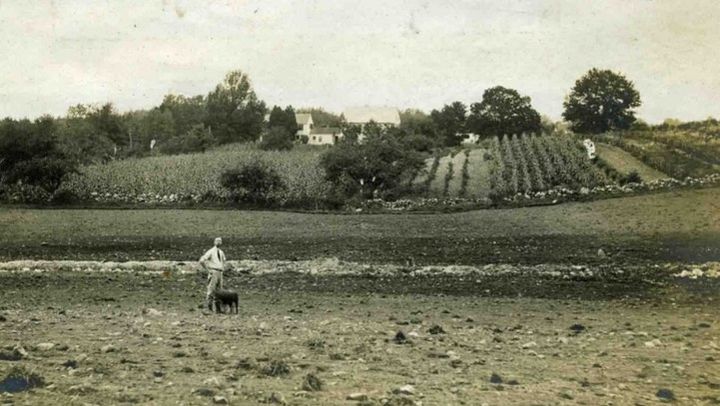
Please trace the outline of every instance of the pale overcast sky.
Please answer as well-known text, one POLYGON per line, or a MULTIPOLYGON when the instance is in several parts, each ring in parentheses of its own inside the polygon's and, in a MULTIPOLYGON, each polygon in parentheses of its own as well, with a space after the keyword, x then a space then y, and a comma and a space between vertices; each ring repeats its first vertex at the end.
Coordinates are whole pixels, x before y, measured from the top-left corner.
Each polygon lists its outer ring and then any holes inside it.
POLYGON ((672 116, 686 120, 720 117, 720 0, 535 0, 445 1, 436 0, 322 1, 249 0, 241 1, 48 1, 0 0, 0 116, 63 115, 71 104, 112 101, 121 111, 156 106, 166 93, 206 94, 233 68, 248 72, 258 96, 270 105, 319 106, 337 112, 352 105, 382 105, 429 110, 458 99, 467 103, 481 100, 482 90, 495 85, 509 86, 531 97, 535 109, 558 120, 564 99, 575 80, 593 66, 622 72, 635 83, 643 102, 638 115, 653 123, 672 116))

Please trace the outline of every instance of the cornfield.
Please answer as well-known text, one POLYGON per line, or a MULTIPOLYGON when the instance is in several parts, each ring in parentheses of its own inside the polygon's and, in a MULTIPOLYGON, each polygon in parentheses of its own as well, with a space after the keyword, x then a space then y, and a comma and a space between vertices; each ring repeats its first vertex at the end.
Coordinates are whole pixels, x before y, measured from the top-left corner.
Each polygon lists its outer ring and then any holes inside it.
POLYGON ((276 170, 282 176, 285 188, 277 198, 281 205, 287 206, 302 205, 319 205, 325 198, 330 186, 326 180, 324 172, 318 163, 320 154, 318 150, 310 147, 299 148, 286 152, 277 152, 259 151, 252 145, 243 144, 230 146, 202 153, 182 155, 129 159, 101 165, 92 165, 81 168, 78 174, 71 175, 62 186, 83 200, 105 200, 135 202, 140 201, 174 201, 187 199, 198 200, 225 196, 226 192, 219 183, 220 174, 224 171, 238 166, 246 162, 263 161, 276 170))

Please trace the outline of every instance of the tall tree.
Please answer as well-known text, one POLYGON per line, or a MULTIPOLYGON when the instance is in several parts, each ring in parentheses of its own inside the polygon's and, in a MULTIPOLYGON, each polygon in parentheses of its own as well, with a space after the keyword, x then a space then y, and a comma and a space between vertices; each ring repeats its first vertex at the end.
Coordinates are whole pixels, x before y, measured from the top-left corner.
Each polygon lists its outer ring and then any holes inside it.
POLYGON ((248 76, 240 71, 233 71, 228 73, 222 83, 218 84, 214 90, 207 95, 207 111, 206 124, 220 143, 254 141, 259 137, 262 131, 266 107, 264 103, 258 99, 252 88, 248 76))
POLYGON ((601 70, 593 68, 575 82, 570 94, 564 102, 563 118, 571 123, 571 130, 580 133, 600 133, 612 130, 628 129, 636 120, 633 109, 641 105, 640 95, 634 87, 633 83, 620 74, 607 70, 601 70))
POLYGON ((297 131, 298 126, 297 123, 294 110, 292 106, 288 106, 284 109, 278 106, 274 106, 270 113, 268 120, 268 129, 275 127, 280 127, 284 129, 287 134, 294 135, 297 131))
POLYGON ((447 146, 453 146, 460 145, 466 131, 467 109, 464 103, 457 101, 445 106, 440 110, 433 110, 430 115, 436 129, 438 135, 441 139, 442 143, 447 146))
POLYGON ((498 86, 484 90, 481 103, 473 103, 470 107, 470 115, 468 119, 468 130, 482 136, 491 136, 509 134, 533 133, 541 131, 541 119, 539 114, 531 105, 531 99, 526 96, 521 96, 516 90, 498 86))
POLYGON ((183 95, 176 95, 170 94, 165 96, 159 108, 161 111, 168 111, 172 114, 176 136, 181 136, 186 134, 192 129, 196 128, 198 124, 203 124, 206 118, 206 98, 200 95, 192 97, 188 97, 183 95))

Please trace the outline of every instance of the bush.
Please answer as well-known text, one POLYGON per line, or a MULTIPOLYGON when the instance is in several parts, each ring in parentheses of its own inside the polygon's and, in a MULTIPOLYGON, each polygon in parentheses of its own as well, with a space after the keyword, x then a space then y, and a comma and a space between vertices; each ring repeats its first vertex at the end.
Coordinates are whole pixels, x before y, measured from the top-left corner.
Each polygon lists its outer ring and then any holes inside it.
POLYGON ((260 143, 259 148, 263 150, 276 150, 280 151, 285 150, 289 150, 293 148, 293 135, 288 132, 286 128, 277 126, 271 128, 264 134, 260 143))
POLYGON ((221 185, 229 191, 231 199, 235 202, 249 203, 254 205, 263 204, 272 204, 276 199, 276 197, 285 187, 280 176, 274 168, 261 161, 256 161, 245 164, 237 169, 231 169, 222 173, 220 180, 221 185))
POLYGON ((46 158, 35 158, 17 163, 8 173, 6 180, 9 183, 21 183, 40 187, 51 194, 58 188, 65 175, 75 171, 75 165, 65 159, 48 157, 46 158))
POLYGON ((195 152, 203 152, 212 147, 216 144, 215 140, 210 130, 201 125, 195 125, 183 135, 169 139, 165 143, 160 146, 160 150, 164 153, 171 154, 175 154, 195 152))
POLYGON ((638 172, 636 170, 632 170, 620 180, 621 185, 625 185, 631 183, 641 183, 642 179, 638 172))

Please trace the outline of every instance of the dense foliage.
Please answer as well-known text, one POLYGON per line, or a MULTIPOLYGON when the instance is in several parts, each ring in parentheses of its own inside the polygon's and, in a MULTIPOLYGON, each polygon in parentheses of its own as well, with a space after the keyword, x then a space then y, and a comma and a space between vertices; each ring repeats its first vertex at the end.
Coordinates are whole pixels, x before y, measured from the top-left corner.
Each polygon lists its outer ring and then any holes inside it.
POLYGON ((399 192, 398 188, 409 183, 424 163, 423 155, 403 145, 397 137, 380 131, 378 126, 377 132, 373 131, 368 133, 362 143, 341 142, 321 155, 320 164, 326 174, 326 179, 332 183, 336 195, 340 198, 361 197, 366 198, 381 195, 388 197, 399 192))
POLYGON ((539 113, 532 107, 530 97, 522 96, 515 90, 499 86, 484 90, 482 102, 470 104, 470 114, 467 120, 467 131, 485 136, 497 136, 507 134, 538 133, 541 129, 541 119, 539 113))
POLYGON ((249 203, 255 205, 266 205, 273 204, 276 197, 280 196, 285 187, 282 179, 276 169, 262 161, 243 162, 238 168, 228 169, 221 174, 220 180, 220 184, 230 192, 230 197, 233 201, 241 203, 249 203))
POLYGON ((58 188, 65 175, 75 170, 75 163, 65 155, 60 147, 56 136, 57 126, 52 117, 42 117, 34 121, 6 119, 0 122, 0 199, 28 202, 40 202, 49 200, 58 188))
POLYGON ((640 106, 641 102, 639 93, 635 89, 633 83, 620 74, 615 73, 609 70, 599 70, 594 68, 577 80, 564 104, 563 118, 571 123, 571 129, 578 133, 585 133, 596 134, 614 130, 628 129, 636 120, 633 109, 640 106))

